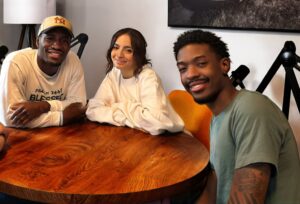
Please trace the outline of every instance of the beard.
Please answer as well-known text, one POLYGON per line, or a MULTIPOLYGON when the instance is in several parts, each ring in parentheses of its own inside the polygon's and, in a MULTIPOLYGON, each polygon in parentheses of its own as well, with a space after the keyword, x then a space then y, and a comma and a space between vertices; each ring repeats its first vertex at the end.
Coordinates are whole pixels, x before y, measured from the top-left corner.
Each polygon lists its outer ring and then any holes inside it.
POLYGON ((195 96, 192 94, 193 97, 195 102, 199 104, 207 104, 211 103, 215 101, 217 97, 217 94, 210 95, 206 97, 202 98, 199 98, 195 96))
POLYGON ((54 62, 48 61, 48 64, 51 66, 57 67, 61 65, 63 63, 61 62, 54 62))
MULTIPOLYGON (((191 94, 195 102, 199 104, 207 104, 215 102, 217 100, 219 93, 220 90, 219 89, 211 90, 210 93, 206 93, 202 91, 200 92, 202 93, 191 92, 189 84, 192 82, 190 81, 185 82, 181 81, 182 83, 182 84, 188 93, 189 92, 191 94)), ((208 78, 207 80, 209 81, 208 78)))
POLYGON ((192 95, 195 102, 199 104, 206 104, 214 102, 217 98, 218 96, 218 92, 214 92, 206 96, 198 97, 197 94, 198 93, 194 93, 189 90, 189 86, 188 85, 184 85, 185 89, 192 95))

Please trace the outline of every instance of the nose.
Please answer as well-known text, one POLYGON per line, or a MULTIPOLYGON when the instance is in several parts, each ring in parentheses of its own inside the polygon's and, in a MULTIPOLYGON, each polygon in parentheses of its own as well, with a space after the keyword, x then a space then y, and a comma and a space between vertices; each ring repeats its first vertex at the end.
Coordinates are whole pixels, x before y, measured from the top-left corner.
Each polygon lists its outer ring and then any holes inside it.
POLYGON ((59 49, 63 48, 66 44, 65 40, 61 39, 55 39, 52 44, 52 47, 55 48, 59 49))
POLYGON ((124 55, 123 50, 122 49, 118 49, 116 53, 117 55, 117 57, 123 57, 124 55))
POLYGON ((60 48, 62 44, 62 42, 61 44, 59 40, 55 40, 52 44, 52 47, 55 48, 60 48))
POLYGON ((199 71, 197 67, 191 64, 190 64, 187 69, 187 73, 186 71, 187 77, 188 79, 192 79, 192 78, 200 76, 199 75, 199 71))

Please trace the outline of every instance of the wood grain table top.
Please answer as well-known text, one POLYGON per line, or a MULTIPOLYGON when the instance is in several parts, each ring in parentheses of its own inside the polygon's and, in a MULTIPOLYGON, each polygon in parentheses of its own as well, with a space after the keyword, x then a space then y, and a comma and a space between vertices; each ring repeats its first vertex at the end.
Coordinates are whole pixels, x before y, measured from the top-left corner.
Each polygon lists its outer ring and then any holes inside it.
POLYGON ((208 166, 209 154, 205 147, 196 139, 183 133, 165 133, 156 137, 135 129, 100 124, 86 121, 88 122, 75 124, 63 127, 58 127, 31 129, 26 130, 9 128, 8 147, 0 162, 0 191, 11 195, 30 200, 48 203, 93 203, 123 203, 141 203, 168 197, 184 192, 195 184, 204 180, 207 174, 205 170, 208 166))

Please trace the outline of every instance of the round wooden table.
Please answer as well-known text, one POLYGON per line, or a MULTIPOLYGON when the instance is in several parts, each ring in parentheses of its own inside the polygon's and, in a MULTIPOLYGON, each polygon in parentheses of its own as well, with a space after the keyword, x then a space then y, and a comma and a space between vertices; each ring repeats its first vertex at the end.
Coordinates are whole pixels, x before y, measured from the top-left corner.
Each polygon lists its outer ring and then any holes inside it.
POLYGON ((24 130, 9 128, 8 149, 1 159, 0 164, 0 191, 20 198, 47 203, 81 203, 88 204, 103 203, 107 204, 114 203, 141 203, 160 199, 186 192, 190 188, 205 181, 208 171, 209 154, 205 147, 196 139, 183 133, 167 133, 157 136, 153 136, 138 130, 124 127, 118 127, 90 122, 85 122, 62 127, 56 127, 24 130))

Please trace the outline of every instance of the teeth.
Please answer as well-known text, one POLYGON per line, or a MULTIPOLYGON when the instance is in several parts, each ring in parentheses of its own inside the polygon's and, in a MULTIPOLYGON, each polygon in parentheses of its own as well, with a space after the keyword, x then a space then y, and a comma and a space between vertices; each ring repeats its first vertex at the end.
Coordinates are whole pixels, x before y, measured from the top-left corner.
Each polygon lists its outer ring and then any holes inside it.
POLYGON ((49 53, 63 53, 61 51, 55 50, 48 50, 49 53))
POLYGON ((194 92, 198 92, 204 90, 205 86, 205 84, 201 84, 203 83, 200 84, 190 85, 190 90, 194 92))
POLYGON ((200 85, 192 85, 191 88, 194 89, 200 87, 200 85))
POLYGON ((125 64, 127 62, 121 61, 116 61, 117 64, 125 64))
POLYGON ((49 53, 49 55, 48 56, 52 58, 60 58, 61 54, 59 53, 49 53))

